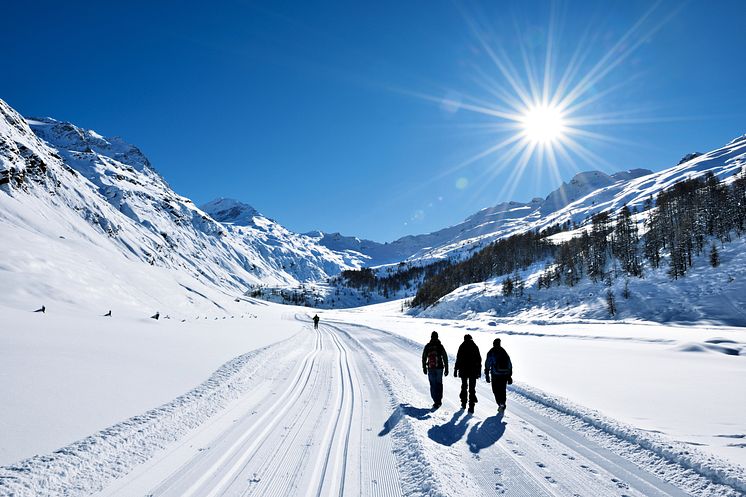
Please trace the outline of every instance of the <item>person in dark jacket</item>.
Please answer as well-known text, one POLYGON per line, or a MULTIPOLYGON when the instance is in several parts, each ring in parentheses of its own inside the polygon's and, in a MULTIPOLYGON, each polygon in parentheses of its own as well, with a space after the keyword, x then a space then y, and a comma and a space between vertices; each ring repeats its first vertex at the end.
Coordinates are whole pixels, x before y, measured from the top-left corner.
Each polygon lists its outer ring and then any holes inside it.
POLYGON ((470 334, 464 335, 464 341, 459 347, 456 360, 454 367, 454 376, 460 377, 462 382, 460 396, 461 404, 461 408, 465 410, 468 399, 469 408, 468 413, 474 413, 474 404, 478 402, 475 390, 477 379, 481 376, 482 358, 478 346, 474 342, 470 334))
POLYGON ((444 374, 448 377, 448 359, 447 354, 442 344, 439 340, 437 331, 432 331, 430 342, 425 345, 422 355, 422 363, 423 373, 427 374, 430 385, 430 393, 434 403, 432 409, 437 409, 442 405, 443 387, 442 379, 444 374))
POLYGON ((492 388, 498 408, 498 412, 503 412, 506 408, 506 385, 512 384, 512 363, 508 354, 501 345, 501 340, 498 338, 493 341, 493 347, 487 354, 485 362, 485 378, 488 383, 492 382, 492 388))
POLYGON ((314 325, 314 329, 318 329, 318 326, 320 319, 318 315, 314 315, 314 317, 312 318, 314 325))

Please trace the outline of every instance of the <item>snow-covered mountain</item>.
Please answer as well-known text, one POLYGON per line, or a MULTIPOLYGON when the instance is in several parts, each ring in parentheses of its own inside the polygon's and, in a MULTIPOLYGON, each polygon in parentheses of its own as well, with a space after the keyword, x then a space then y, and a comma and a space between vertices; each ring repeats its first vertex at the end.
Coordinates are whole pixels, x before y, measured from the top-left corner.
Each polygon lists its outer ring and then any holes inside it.
MULTIPOLYGON (((584 269, 574 266, 563 271, 579 272, 580 278, 568 284, 566 272, 549 284, 540 285, 540 278, 560 268, 561 264, 556 257, 536 258, 528 266, 516 268, 514 274, 498 274, 485 281, 474 280, 455 289, 449 287, 433 306, 412 311, 422 317, 485 319, 506 318, 530 321, 625 318, 664 322, 707 322, 737 326, 746 326, 746 252, 738 222, 734 220, 720 235, 704 234, 702 244, 709 249, 693 251, 686 275, 670 272, 673 265, 672 243, 661 252, 662 264, 651 264, 646 255, 640 274, 630 275, 619 268, 619 260, 609 258, 603 279, 584 277, 584 269), (514 278, 521 283, 521 291, 516 295, 502 283, 514 278)), ((746 172, 746 137, 739 137, 723 147, 704 154, 689 154, 676 166, 662 171, 611 183, 604 176, 593 175, 593 184, 607 184, 586 194, 579 193, 574 201, 524 226, 523 230, 539 230, 556 224, 565 225, 565 230, 550 235, 548 239, 557 244, 579 237, 591 229, 590 217, 602 211, 614 215, 625 205, 632 210, 631 220, 644 235, 662 207, 652 204, 645 210, 646 201, 655 199, 662 191, 686 192, 692 199, 696 193, 691 185, 671 190, 676 183, 697 178, 705 186, 704 175, 711 174, 732 192, 713 199, 706 207, 708 212, 721 211, 717 216, 724 224, 742 215, 743 203, 740 183, 746 172)), ((689 238, 697 229, 691 225, 676 236, 689 238)), ((702 220, 704 208, 700 206, 697 216, 702 220)), ((641 254, 644 247, 637 246, 641 254)))
POLYGON ((229 199, 218 199, 200 207, 174 192, 139 149, 119 138, 112 138, 51 118, 25 119, 0 99, 0 245, 10 262, 0 268, 11 301, 34 302, 50 293, 62 302, 103 306, 115 296, 126 295, 126 305, 191 306, 198 302, 213 307, 224 297, 245 294, 258 286, 285 287, 322 282, 346 269, 388 264, 388 273, 442 259, 461 260, 495 240, 530 230, 540 230, 568 222, 581 224, 596 212, 636 206, 680 180, 710 172, 723 179, 741 170, 746 150, 746 137, 737 138, 724 147, 705 154, 689 154, 677 166, 654 173, 640 168, 609 175, 599 171, 581 172, 545 197, 523 202, 503 202, 475 213, 459 224, 431 233, 407 236, 387 244, 329 232, 294 233, 247 204, 229 199))
POLYGON ((362 266, 366 259, 355 252, 336 252, 316 243, 312 238, 293 233, 248 207, 237 204, 221 210, 219 201, 205 207, 223 222, 219 222, 186 198, 175 193, 139 149, 118 138, 106 138, 95 132, 49 118, 25 119, 0 99, 0 220, 2 249, 11 262, 1 268, 3 282, 10 282, 10 300, 30 301, 29 289, 45 287, 62 302, 82 304, 102 298, 110 303, 114 295, 126 295, 130 303, 166 306, 204 301, 208 306, 217 305, 218 295, 240 295, 255 285, 294 285, 306 280, 322 280, 345 269, 362 266))
POLYGON ((534 198, 528 202, 508 201, 480 210, 460 223, 428 234, 410 235, 385 244, 336 233, 313 232, 307 234, 313 237, 321 244, 333 250, 354 250, 370 257, 369 265, 374 266, 407 261, 420 264, 446 258, 459 259, 495 240, 524 230, 527 225, 541 224, 545 217, 602 188, 623 183, 653 173, 645 169, 633 169, 609 175, 600 171, 590 171, 578 173, 569 182, 564 183, 545 198, 534 198))

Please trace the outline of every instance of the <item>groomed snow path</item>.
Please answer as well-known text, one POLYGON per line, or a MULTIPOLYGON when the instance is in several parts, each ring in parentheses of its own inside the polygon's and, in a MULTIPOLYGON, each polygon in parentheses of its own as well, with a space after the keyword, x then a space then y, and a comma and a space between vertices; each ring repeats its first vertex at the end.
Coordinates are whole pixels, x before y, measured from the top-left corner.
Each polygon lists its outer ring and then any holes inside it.
POLYGON ((110 432, 125 433, 124 440, 139 440, 141 416, 93 436, 94 444, 80 442, 48 456, 40 456, 0 470, 0 496, 59 495, 210 497, 227 496, 531 496, 590 496, 647 497, 701 495, 743 495, 732 487, 706 481, 695 491, 686 492, 659 477, 645 469, 551 415, 546 406, 511 391, 507 414, 498 414, 488 386, 480 379, 476 414, 469 415, 458 407, 458 379, 446 377, 444 405, 437 411, 431 411, 426 377, 420 369, 420 346, 396 335, 347 322, 323 323, 317 331, 306 323, 296 337, 235 359, 234 375, 241 378, 237 396, 178 437, 169 435, 180 422, 178 406, 198 405, 212 394, 204 385, 166 406, 153 411, 157 424, 148 427, 135 450, 122 440, 107 440, 110 432), (90 445, 110 447, 102 456, 86 457, 90 445), (145 450, 154 438, 165 441, 151 452, 145 450))

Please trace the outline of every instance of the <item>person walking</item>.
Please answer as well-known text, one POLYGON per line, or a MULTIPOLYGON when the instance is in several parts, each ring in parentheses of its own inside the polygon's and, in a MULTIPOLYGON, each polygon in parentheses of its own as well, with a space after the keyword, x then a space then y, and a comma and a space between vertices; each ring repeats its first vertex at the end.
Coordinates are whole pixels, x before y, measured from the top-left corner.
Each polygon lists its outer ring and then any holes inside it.
POLYGON ((423 347, 422 362, 423 373, 429 376, 430 392, 433 402, 432 409, 437 409, 442 405, 443 387, 443 375, 448 376, 448 359, 447 354, 443 346, 438 337, 438 333, 434 330, 431 335, 431 340, 423 347))
POLYGON ((501 345, 501 340, 498 338, 493 341, 493 347, 487 354, 485 361, 485 376, 486 382, 492 384, 492 389, 498 408, 498 412, 503 412, 506 408, 506 389, 507 385, 512 384, 512 362, 506 350, 501 345))
POLYGON ((454 376, 460 377, 462 382, 460 396, 462 410, 466 408, 467 400, 469 405, 469 413, 474 413, 474 406, 478 401, 475 390, 477 379, 481 376, 482 358, 478 347, 469 334, 465 334, 463 343, 459 347, 456 360, 454 367, 454 376))
POLYGON ((318 326, 320 319, 318 315, 314 315, 314 317, 312 318, 314 325, 314 329, 318 329, 318 326))

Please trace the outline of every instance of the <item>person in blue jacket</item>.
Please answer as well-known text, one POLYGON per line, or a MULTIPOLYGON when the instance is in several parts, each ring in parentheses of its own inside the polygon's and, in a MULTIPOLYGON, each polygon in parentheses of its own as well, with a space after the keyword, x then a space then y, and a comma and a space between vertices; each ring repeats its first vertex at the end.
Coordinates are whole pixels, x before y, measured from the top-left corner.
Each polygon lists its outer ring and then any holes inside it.
POLYGON ((485 362, 485 378, 487 383, 491 383, 496 402, 498 405, 498 412, 503 412, 506 408, 506 386, 512 383, 512 363, 508 354, 501 345, 501 340, 498 338, 493 341, 493 347, 487 354, 485 362))

